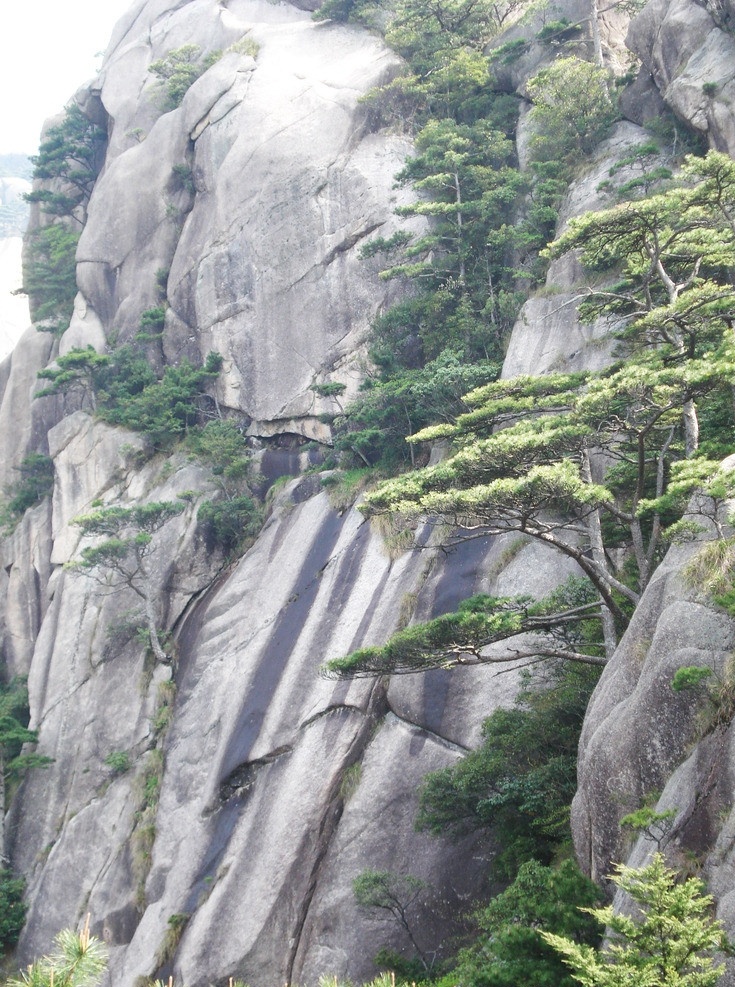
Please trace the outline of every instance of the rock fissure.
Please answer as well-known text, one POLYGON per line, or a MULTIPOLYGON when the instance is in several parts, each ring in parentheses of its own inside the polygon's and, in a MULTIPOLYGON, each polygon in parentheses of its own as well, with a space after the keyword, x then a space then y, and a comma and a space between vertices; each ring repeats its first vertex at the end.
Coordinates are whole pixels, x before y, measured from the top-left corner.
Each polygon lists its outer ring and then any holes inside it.
POLYGON ((319 877, 344 811, 345 799, 343 791, 344 772, 360 761, 372 738, 376 726, 386 713, 386 691, 384 683, 376 681, 372 687, 363 724, 354 739, 343 762, 343 770, 340 777, 336 778, 325 801, 325 806, 319 826, 319 833, 307 888, 298 910, 290 943, 286 968, 286 983, 290 985, 293 981, 295 964, 300 948, 303 933, 319 882, 319 877))
POLYGON ((429 729, 416 721, 413 721, 398 713, 388 704, 388 711, 389 715, 409 729, 417 732, 424 736, 433 740, 449 750, 457 753, 464 754, 468 753, 472 749, 455 742, 429 729))

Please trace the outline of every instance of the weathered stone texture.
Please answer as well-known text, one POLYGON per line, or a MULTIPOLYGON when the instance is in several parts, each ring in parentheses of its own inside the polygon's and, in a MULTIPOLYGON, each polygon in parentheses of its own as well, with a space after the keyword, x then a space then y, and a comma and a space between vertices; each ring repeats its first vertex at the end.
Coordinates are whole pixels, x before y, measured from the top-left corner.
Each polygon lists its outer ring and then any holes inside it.
POLYGON ((333 407, 309 390, 311 384, 335 378, 355 391, 360 377, 355 355, 374 315, 395 295, 395 288, 376 281, 376 263, 361 262, 357 253, 364 239, 377 230, 389 234, 395 228, 393 178, 410 148, 405 138, 367 132, 359 98, 398 69, 399 60, 374 37, 346 26, 314 23, 305 11, 264 0, 237 0, 224 10, 212 0, 196 0, 182 5, 147 4, 114 41, 96 86, 112 124, 107 163, 93 195, 78 255, 80 288, 90 310, 123 342, 136 332, 141 312, 159 304, 162 283, 169 307, 163 346, 167 360, 200 360, 215 348, 226 360, 218 391, 219 401, 253 419, 252 434, 271 435, 286 431, 318 439, 329 437, 317 416, 333 407), (178 109, 166 112, 162 87, 148 70, 151 62, 185 43, 198 45, 202 53, 222 49, 225 55, 191 86, 178 109))
POLYGON ((718 24, 728 24, 722 17, 726 12, 723 4, 706 4, 693 0, 651 0, 631 24, 627 40, 628 45, 641 59, 644 69, 652 78, 666 103, 691 126, 705 135, 711 147, 733 154, 735 150, 735 37, 730 30, 723 30, 718 24))

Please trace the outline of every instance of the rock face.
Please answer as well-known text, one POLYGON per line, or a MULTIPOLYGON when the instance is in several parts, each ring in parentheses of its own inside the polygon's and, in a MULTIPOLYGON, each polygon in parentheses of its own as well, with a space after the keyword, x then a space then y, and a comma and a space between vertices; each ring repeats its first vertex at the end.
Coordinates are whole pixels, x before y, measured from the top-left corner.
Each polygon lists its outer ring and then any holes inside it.
MULTIPOLYGON (((7 673, 27 676, 39 751, 55 759, 48 768, 29 773, 14 800, 6 831, 8 854, 28 883, 29 915, 17 958, 24 963, 48 948, 52 935, 92 914, 93 929, 109 943, 111 984, 160 975, 194 987, 234 976, 258 987, 284 982, 314 984, 323 973, 367 980, 379 947, 409 948, 401 930, 356 907, 351 883, 364 868, 409 872, 431 886, 421 901, 427 951, 447 942, 458 910, 479 893, 490 848, 472 839, 456 847, 413 833, 417 786, 426 772, 452 763, 477 741, 483 716, 514 699, 517 677, 470 670, 338 685, 317 674, 323 660, 384 639, 398 624, 444 612, 475 591, 517 592, 530 568, 539 594, 553 587, 568 569, 534 547, 474 541, 446 557, 421 533, 417 549, 395 557, 358 511, 333 505, 315 477, 295 480, 276 497, 261 535, 241 560, 225 565, 220 553, 209 553, 196 521, 198 506, 212 491, 212 476, 181 454, 150 456, 139 435, 105 425, 63 398, 34 399, 38 371, 75 346, 105 347, 137 333, 142 312, 163 303, 167 310, 160 361, 200 360, 215 348, 225 360, 217 401, 255 437, 324 437, 318 414, 334 406, 309 388, 316 383, 359 384, 364 331, 396 291, 376 279, 377 263, 358 260, 359 244, 373 231, 391 235, 398 198, 391 184, 410 147, 402 136, 368 130, 358 98, 397 69, 397 60, 373 35, 349 27, 314 23, 305 7, 260 0, 149 0, 133 5, 116 30, 99 78, 75 97, 85 113, 108 130, 109 144, 77 254, 79 291, 70 328, 59 341, 32 329, 0 369, 0 468, 5 485, 29 450, 47 453, 54 463, 54 495, 29 511, 2 545, 2 634, 7 673), (176 662, 155 666, 141 641, 142 601, 137 592, 65 567, 84 544, 73 518, 96 507, 175 501, 181 494, 186 509, 153 538, 146 587, 157 622, 175 641, 176 662), (225 52, 169 110, 149 66, 184 45, 225 52)), ((263 454, 264 476, 307 464, 307 454, 285 449, 263 454)))
POLYGON ((158 304, 162 283, 169 307, 164 349, 169 362, 185 356, 197 361, 214 348, 226 359, 218 400, 248 416, 254 436, 290 432, 317 439, 326 435, 316 415, 330 408, 309 389, 312 384, 338 380, 353 390, 361 378, 355 362, 359 344, 376 312, 390 301, 390 288, 376 288, 375 267, 358 259, 360 243, 375 230, 392 233, 397 200, 391 183, 409 148, 404 138, 367 131, 358 98, 397 70, 398 60, 374 37, 347 27, 316 23, 296 7, 259 0, 234 0, 224 9, 212 0, 196 0, 182 5, 147 4, 116 33, 94 94, 113 123, 106 165, 93 194, 79 252, 79 285, 88 309, 123 341, 136 332, 141 312, 158 304), (163 113, 165 94, 149 64, 185 44, 197 44, 202 54, 220 49, 225 53, 187 92, 179 109, 163 113))
MULTIPOLYGON (((393 233, 399 195, 391 185, 411 146, 401 135, 369 129, 359 98, 400 67, 377 37, 355 28, 311 21, 312 0, 137 0, 117 26, 98 80, 75 96, 85 113, 108 131, 109 143, 77 254, 79 291, 70 328, 60 341, 31 329, 0 368, 0 479, 5 486, 28 451, 47 453, 54 463, 54 494, 29 511, 2 543, 0 628, 7 673, 28 676, 32 726, 52 764, 25 777, 6 824, 7 854, 28 882, 29 914, 17 957, 23 963, 47 948, 54 933, 92 914, 93 929, 110 944, 110 984, 128 987, 138 977, 173 977, 191 987, 238 978, 256 987, 282 982, 313 986, 323 974, 367 980, 380 946, 409 950, 403 931, 356 906, 351 883, 365 868, 410 873, 430 885, 421 902, 425 949, 440 948, 454 930, 453 918, 479 891, 490 847, 475 839, 454 846, 413 833, 417 786, 427 772, 453 763, 478 741, 481 719, 514 699, 518 676, 470 669, 340 684, 319 676, 321 662, 364 645, 380 643, 399 625, 448 611, 473 592, 544 595, 571 571, 547 550, 505 539, 471 541, 447 556, 420 530, 412 550, 399 552, 355 510, 331 501, 315 476, 299 476, 271 496, 265 528, 240 560, 208 551, 195 515, 216 481, 183 453, 151 455, 140 436, 104 424, 60 397, 35 400, 38 371, 75 346, 104 347, 133 338, 145 310, 167 309, 158 363, 199 362, 214 349, 224 357, 216 402, 256 440, 272 444, 262 454, 263 487, 310 464, 302 440, 327 437, 320 414, 337 408, 312 385, 343 383, 348 400, 362 378, 364 331, 397 291, 376 278, 378 262, 358 259, 365 236, 393 233), (141 641, 142 595, 68 567, 84 543, 73 518, 97 506, 130 506, 180 498, 184 507, 151 542, 146 592, 159 627, 171 637, 174 661, 155 664, 141 641), (172 108, 150 65, 189 44, 197 59, 222 51, 172 108)), ((711 735, 690 751, 696 728, 691 708, 667 686, 675 666, 708 662, 723 676, 735 636, 731 622, 700 599, 680 574, 692 547, 670 552, 594 699, 585 729, 574 821, 579 853, 595 875, 626 851, 618 820, 654 789, 679 808, 688 846, 707 846, 707 865, 724 914, 735 916, 731 884, 729 796, 726 765, 729 734, 711 735)), ((637 23, 637 44, 666 100, 720 145, 730 147, 728 110, 704 113, 681 95, 701 87, 697 58, 729 50, 730 3, 651 3, 637 23)), ((504 374, 601 367, 611 358, 609 325, 582 326, 574 314, 581 269, 572 256, 554 263, 546 290, 527 303, 511 338, 504 374)), ((569 193, 561 219, 609 204, 608 171, 646 138, 637 124, 622 122, 569 193)), ((601 24, 608 62, 619 55, 620 18, 601 24)), ((563 13, 583 19, 591 5, 564 0, 563 13)), ((720 59, 716 84, 726 89, 730 62, 720 59)))
POLYGON ((731 154, 735 153, 735 37, 732 33, 733 18, 731 4, 717 0, 705 4, 693 0, 651 0, 644 9, 631 23, 627 41, 629 46, 641 59, 644 73, 651 77, 664 100, 677 115, 705 136, 710 146, 731 154))

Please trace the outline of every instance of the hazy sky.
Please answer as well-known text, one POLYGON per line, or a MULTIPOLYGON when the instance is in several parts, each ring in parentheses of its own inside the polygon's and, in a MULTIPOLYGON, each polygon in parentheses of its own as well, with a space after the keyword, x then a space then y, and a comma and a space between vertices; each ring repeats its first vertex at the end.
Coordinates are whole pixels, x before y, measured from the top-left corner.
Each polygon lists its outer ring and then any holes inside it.
POLYGON ((0 17, 0 153, 21 152, 32 154, 37 152, 40 130, 44 119, 60 111, 79 86, 95 75, 100 59, 96 54, 105 50, 117 18, 132 4, 134 0, 3 0, 3 11, 0 17))

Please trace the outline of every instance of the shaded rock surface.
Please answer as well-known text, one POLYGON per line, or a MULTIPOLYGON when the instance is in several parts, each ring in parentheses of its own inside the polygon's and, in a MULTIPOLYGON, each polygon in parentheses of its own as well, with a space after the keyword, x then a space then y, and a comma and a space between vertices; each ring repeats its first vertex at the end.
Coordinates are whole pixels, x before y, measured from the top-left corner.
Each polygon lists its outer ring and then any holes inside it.
MULTIPOLYGON (((474 668, 343 684, 319 677, 320 663, 363 645, 381 643, 397 626, 451 610, 472 592, 545 594, 572 570, 538 545, 476 539, 445 555, 420 531, 414 549, 393 557, 380 536, 355 509, 334 508, 315 476, 294 480, 276 496, 262 532, 242 558, 229 562, 207 549, 196 520, 198 506, 214 489, 213 477, 182 454, 152 456, 138 435, 109 427, 63 399, 34 400, 38 370, 72 347, 130 340, 147 308, 167 308, 159 363, 201 359, 215 348, 225 360, 215 399, 255 438, 296 437, 293 447, 266 448, 259 456, 266 484, 313 464, 300 440, 328 438, 320 413, 337 409, 310 386, 344 382, 347 401, 361 381, 364 331, 397 291, 375 277, 379 261, 359 261, 359 244, 373 232, 391 235, 401 195, 391 185, 411 145, 399 134, 369 131, 359 97, 400 67, 378 38, 351 27, 311 22, 312 0, 287 4, 256 0, 136 0, 115 30, 100 76, 75 99, 109 134, 109 144, 78 252, 78 295, 71 327, 61 340, 30 330, 0 368, 0 479, 5 486, 28 451, 47 452, 55 462, 54 495, 29 511, 2 544, 0 627, 7 671, 28 676, 32 725, 53 765, 28 775, 14 801, 6 833, 13 866, 28 878, 30 913, 18 954, 22 962, 47 949, 54 933, 92 913, 93 927, 111 945, 110 983, 128 986, 139 976, 169 976, 192 987, 237 977, 257 987, 285 981, 311 985, 324 973, 361 980, 374 975, 371 957, 383 945, 409 951, 399 929, 356 907, 351 882, 365 868, 409 871, 432 886, 420 902, 427 949, 442 948, 457 912, 480 892, 492 846, 473 839, 454 846, 413 833, 417 785, 426 772, 453 763, 478 741, 481 719, 514 699, 518 676, 474 668), (186 508, 152 542, 149 590, 159 627, 171 636, 172 664, 154 665, 141 639, 141 596, 66 567, 84 543, 72 519, 90 507, 175 500, 182 494, 186 508), (186 44, 224 53, 189 89, 179 107, 169 110, 149 65, 186 44), (171 917, 184 929, 170 949, 171 917)), ((689 845, 707 847, 709 871, 724 914, 735 913, 731 892, 730 821, 726 768, 729 737, 711 737, 690 752, 696 716, 667 686, 676 664, 711 662, 720 674, 735 643, 731 623, 682 581, 681 566, 696 547, 670 552, 593 700, 585 730, 574 824, 581 857, 596 875, 626 851, 618 820, 655 787, 682 810, 689 845), (696 801, 715 775, 719 794, 696 801)), ((575 311, 583 271, 570 255, 554 263, 546 290, 527 303, 513 333, 503 374, 601 367, 611 358, 610 325, 579 323, 575 311)), ((666 24, 666 45, 641 14, 636 43, 665 99, 698 127, 700 102, 683 98, 700 87, 698 38, 727 50, 731 3, 651 2, 650 9, 666 24)), ((565 201, 562 220, 611 201, 601 186, 618 160, 646 138, 637 125, 621 122, 565 201)), ((622 21, 612 16, 601 24, 607 62, 618 59, 622 21)), ((712 111, 700 128, 729 147, 728 114, 712 111)), ((568 2, 561 13, 584 20, 591 5, 568 2)), ((508 70, 507 87, 517 90, 528 67, 508 70)), ((535 68, 549 55, 534 48, 535 68)))
MULTIPOLYGON (((47 949, 54 934, 87 914, 110 947, 110 983, 128 985, 138 976, 170 975, 192 987, 235 976, 257 987, 283 982, 314 983, 325 972, 360 980, 373 976, 372 956, 384 944, 409 952, 401 931, 355 906, 351 882, 365 868, 409 871, 431 886, 421 903, 427 950, 444 949, 458 913, 481 891, 492 847, 471 839, 456 847, 413 833, 417 788, 424 773, 453 763, 478 740, 482 718, 514 698, 518 677, 475 669, 380 681, 336 682, 319 677, 319 664, 364 644, 380 643, 401 623, 446 612, 471 593, 518 587, 525 557, 543 591, 568 570, 525 545, 507 567, 505 540, 473 541, 445 556, 421 534, 417 549, 392 558, 380 537, 356 510, 334 509, 315 477, 296 480, 277 497, 263 531, 242 559, 228 564, 206 546, 196 519, 198 505, 215 489, 210 475, 183 454, 153 456, 140 436, 98 422, 69 398, 35 398, 38 371, 73 347, 125 342, 138 331, 141 313, 164 302, 167 309, 160 361, 200 360, 213 348, 223 353, 225 369, 216 399, 254 436, 326 437, 318 414, 335 408, 310 390, 311 383, 343 382, 349 395, 360 382, 364 330, 397 290, 377 280, 377 262, 358 261, 359 243, 374 230, 390 236, 399 199, 391 184, 410 147, 403 136, 368 131, 358 99, 399 65, 376 37, 349 27, 315 24, 300 6, 253 0, 140 1, 120 20, 97 82, 75 95, 80 107, 108 130, 109 144, 78 252, 78 294, 70 327, 61 340, 31 330, 0 369, 0 480, 7 485, 27 452, 44 451, 54 461, 54 495, 28 511, 2 546, 0 626, 8 673, 27 675, 37 748, 55 762, 25 778, 8 819, 7 848, 16 869, 27 877, 30 908, 17 959, 24 963, 47 949), (145 648, 143 600, 135 587, 66 567, 86 544, 72 520, 89 509, 177 499, 181 494, 186 508, 153 538, 146 586, 159 628, 172 636, 173 663, 156 666, 145 648), (189 90, 178 108, 167 110, 149 64, 186 43, 226 52, 189 90), (165 949, 172 915, 188 917, 176 949, 165 949)), ((294 448, 266 448, 257 458, 267 482, 311 463, 296 441, 294 448)))
POLYGON ((159 304, 162 287, 169 307, 163 348, 166 359, 199 361, 212 349, 221 353, 225 362, 217 399, 252 420, 251 434, 294 433, 321 440, 327 435, 317 416, 334 402, 316 397, 309 385, 335 380, 348 385, 348 396, 359 385, 358 348, 374 316, 396 292, 375 280, 376 267, 357 257, 363 239, 378 230, 389 235, 395 229, 393 178, 409 148, 405 138, 368 132, 359 100, 371 87, 392 77, 400 62, 377 38, 346 26, 314 23, 305 11, 264 0, 234 0, 225 8, 211 0, 195 0, 183 5, 148 3, 120 23, 94 91, 112 124, 107 162, 93 194, 78 254, 78 280, 87 305, 122 342, 136 333, 141 312, 159 304), (151 63, 184 44, 196 44, 202 55, 223 50, 223 56, 190 87, 179 108, 167 111, 162 83, 149 70, 151 63))
POLYGON ((710 146, 731 154, 735 153, 735 38, 732 32, 732 13, 730 5, 724 2, 701 3, 696 0, 651 0, 644 9, 631 23, 627 41, 630 48, 640 57, 644 71, 651 77, 665 102, 681 118, 705 136, 710 146))

